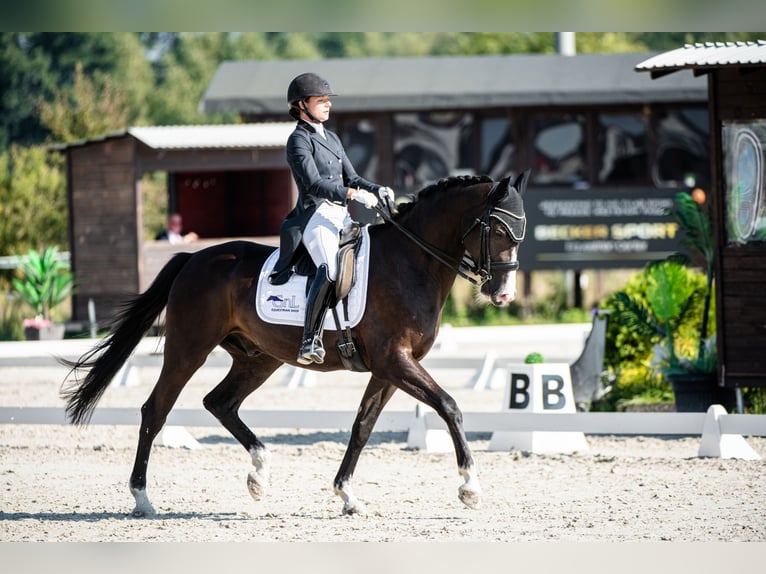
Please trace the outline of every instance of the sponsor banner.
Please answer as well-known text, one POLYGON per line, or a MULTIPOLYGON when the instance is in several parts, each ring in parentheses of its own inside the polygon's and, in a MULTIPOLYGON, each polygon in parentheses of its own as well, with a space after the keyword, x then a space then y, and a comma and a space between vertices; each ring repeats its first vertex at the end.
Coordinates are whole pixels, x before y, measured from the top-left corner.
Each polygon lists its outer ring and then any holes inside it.
POLYGON ((603 188, 583 190, 573 189, 538 189, 529 189, 524 199, 528 225, 526 238, 520 250, 519 259, 523 270, 550 269, 626 268, 641 267, 650 261, 662 259, 682 249, 680 240, 682 232, 679 226, 667 212, 673 205, 673 198, 679 189, 660 189, 648 188, 624 190, 603 188))

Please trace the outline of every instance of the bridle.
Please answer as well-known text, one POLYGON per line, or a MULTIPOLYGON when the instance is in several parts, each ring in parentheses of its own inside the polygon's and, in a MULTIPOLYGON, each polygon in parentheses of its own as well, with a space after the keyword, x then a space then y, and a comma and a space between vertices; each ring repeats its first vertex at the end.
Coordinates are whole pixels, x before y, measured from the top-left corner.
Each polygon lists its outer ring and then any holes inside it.
POLYGON ((376 206, 376 210, 386 222, 392 225, 427 253, 473 284, 481 286, 492 279, 492 270, 505 271, 515 271, 519 269, 519 261, 492 261, 491 256, 490 233, 492 219, 496 220, 501 223, 509 235, 515 242, 519 243, 524 240, 526 229, 526 217, 493 205, 493 198, 498 189, 498 183, 495 183, 488 194, 485 209, 482 217, 477 217, 471 226, 466 230, 461 239, 463 246, 468 235, 478 227, 480 235, 479 262, 475 261, 467 251, 460 262, 424 240, 404 227, 392 218, 386 209, 376 206), (500 214, 507 216, 521 223, 521 233, 516 233, 513 228, 500 214))

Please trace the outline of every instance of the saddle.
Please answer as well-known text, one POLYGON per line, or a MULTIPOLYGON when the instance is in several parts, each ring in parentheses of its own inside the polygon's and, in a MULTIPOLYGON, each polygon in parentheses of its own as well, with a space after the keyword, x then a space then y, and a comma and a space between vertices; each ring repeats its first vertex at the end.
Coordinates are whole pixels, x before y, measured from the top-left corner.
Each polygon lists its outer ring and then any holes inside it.
MULTIPOLYGON (((355 225, 343 230, 339 239, 338 270, 334 292, 329 307, 333 312, 327 314, 324 329, 338 331, 338 350, 345 369, 356 371, 370 371, 360 358, 350 330, 359 323, 364 315, 369 274, 369 235, 363 226, 355 225)), ((255 305, 259 318, 268 323, 303 327, 305 318, 305 303, 306 291, 312 283, 316 268, 302 245, 301 252, 293 266, 276 281, 271 281, 274 266, 279 257, 279 250, 274 251, 266 260, 259 275, 255 305)))
POLYGON ((340 236, 339 245, 339 250, 337 254, 338 274, 337 273, 335 295, 337 301, 341 301, 346 298, 351 289, 354 285, 356 280, 356 258, 361 242, 361 226, 355 223, 343 229, 340 236))

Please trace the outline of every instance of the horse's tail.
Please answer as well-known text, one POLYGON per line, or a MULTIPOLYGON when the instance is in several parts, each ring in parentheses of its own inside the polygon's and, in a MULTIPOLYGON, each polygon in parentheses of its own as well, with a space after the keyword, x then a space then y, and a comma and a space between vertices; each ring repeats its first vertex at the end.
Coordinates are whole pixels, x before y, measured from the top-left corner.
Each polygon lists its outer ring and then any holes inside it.
POLYGON ((97 403, 110 383, 166 305, 171 287, 176 277, 192 255, 188 253, 179 253, 174 256, 162 269, 148 289, 143 293, 127 301, 118 313, 113 322, 108 336, 74 362, 60 359, 61 363, 71 368, 67 379, 81 369, 90 369, 81 384, 76 376, 73 384, 63 389, 61 395, 66 402, 66 416, 74 424, 87 424, 97 403))

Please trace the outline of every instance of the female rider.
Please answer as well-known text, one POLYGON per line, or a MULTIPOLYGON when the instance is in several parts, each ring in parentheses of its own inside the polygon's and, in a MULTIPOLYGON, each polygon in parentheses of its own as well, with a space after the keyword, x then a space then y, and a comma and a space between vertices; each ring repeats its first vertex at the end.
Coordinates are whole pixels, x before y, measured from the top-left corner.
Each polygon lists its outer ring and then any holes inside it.
POLYGON ((299 364, 323 363, 325 354, 322 342, 322 329, 326 313, 334 292, 334 282, 337 277, 337 256, 340 232, 351 220, 346 206, 349 200, 355 200, 370 208, 378 204, 378 198, 394 199, 393 191, 389 188, 367 181, 359 176, 350 162, 338 136, 324 127, 323 123, 328 120, 331 107, 330 97, 335 95, 327 81, 313 73, 304 73, 293 79, 288 88, 287 97, 290 115, 299 122, 286 143, 287 160, 298 189, 298 199, 295 207, 287 216, 280 229, 280 256, 269 279, 272 284, 283 284, 292 274, 304 247, 317 269, 307 297, 304 331, 297 360, 299 364))

